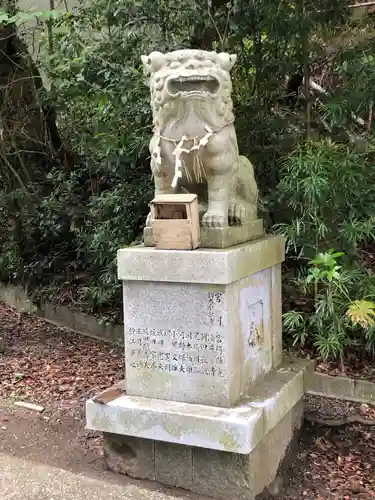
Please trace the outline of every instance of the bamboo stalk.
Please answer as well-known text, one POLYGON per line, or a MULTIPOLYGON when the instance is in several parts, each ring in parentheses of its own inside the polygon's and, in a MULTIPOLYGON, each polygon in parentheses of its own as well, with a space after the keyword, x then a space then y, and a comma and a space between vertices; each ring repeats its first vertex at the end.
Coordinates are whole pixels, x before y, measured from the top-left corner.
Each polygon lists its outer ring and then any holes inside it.
POLYGON ((368 7, 373 6, 375 5, 375 1, 368 1, 370 2, 358 3, 352 4, 347 7, 352 9, 356 8, 363 7, 368 7))
MULTIPOLYGON (((309 84, 312 89, 315 90, 320 93, 325 95, 329 95, 328 94, 327 90, 322 87, 312 80, 310 78, 310 80, 309 84)), ((351 113, 352 118, 360 125, 365 127, 366 123, 362 118, 357 116, 353 113, 351 113)))
MULTIPOLYGON (((51 55, 53 52, 53 36, 52 21, 50 18, 47 22, 47 32, 48 36, 49 52, 51 55)), ((55 8, 54 0, 50 0, 49 5, 50 3, 50 11, 53 11, 55 8)))
POLYGON ((367 129, 369 133, 371 131, 373 116, 373 101, 371 101, 369 107, 369 116, 368 118, 367 129))

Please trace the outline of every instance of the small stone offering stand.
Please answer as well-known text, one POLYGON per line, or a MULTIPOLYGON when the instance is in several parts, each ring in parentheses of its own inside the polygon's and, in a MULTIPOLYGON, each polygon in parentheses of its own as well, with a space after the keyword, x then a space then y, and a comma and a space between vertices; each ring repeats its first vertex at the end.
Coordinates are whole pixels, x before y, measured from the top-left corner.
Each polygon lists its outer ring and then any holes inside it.
POLYGON ((258 193, 251 162, 238 154, 230 97, 231 87, 229 72, 235 61, 235 56, 194 50, 185 50, 167 54, 153 53, 142 59, 150 80, 155 132, 150 147, 156 197, 180 192, 188 187, 199 198, 201 247, 190 251, 154 248, 152 218, 148 217, 144 234, 144 245, 118 250, 118 275, 123 284, 125 351, 125 381, 86 402, 87 428, 104 432, 105 457, 110 470, 133 477, 152 480, 220 499, 253 499, 272 483, 301 424, 303 412, 304 374, 309 367, 308 362, 282 359, 281 291, 281 264, 284 259, 284 240, 277 236, 265 236, 256 209, 258 193))

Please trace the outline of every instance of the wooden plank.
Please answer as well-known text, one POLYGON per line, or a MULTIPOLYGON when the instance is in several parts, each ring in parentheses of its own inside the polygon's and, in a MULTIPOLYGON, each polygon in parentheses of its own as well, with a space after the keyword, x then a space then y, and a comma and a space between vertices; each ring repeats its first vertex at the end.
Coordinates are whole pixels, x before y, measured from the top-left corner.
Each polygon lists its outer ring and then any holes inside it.
POLYGON ((196 201, 190 204, 188 208, 189 208, 189 217, 191 221, 191 231, 192 245, 192 249, 198 248, 200 245, 200 232, 199 209, 199 205, 197 199, 196 201))
POLYGON ((120 388, 111 388, 107 390, 106 390, 98 395, 92 399, 96 403, 103 404, 107 404, 107 403, 116 399, 125 394, 125 391, 120 388))
POLYGON ((153 220, 152 223, 153 238, 155 243, 156 248, 160 249, 179 250, 192 250, 191 220, 153 220))
POLYGON ((192 194, 188 193, 190 194, 171 194, 157 195, 151 202, 151 204, 158 203, 190 203, 197 199, 197 195, 196 194, 192 194))
POLYGON ((14 406, 21 407, 30 410, 39 412, 43 412, 44 411, 44 407, 31 403, 24 402, 20 401, 16 401, 14 404, 14 406))

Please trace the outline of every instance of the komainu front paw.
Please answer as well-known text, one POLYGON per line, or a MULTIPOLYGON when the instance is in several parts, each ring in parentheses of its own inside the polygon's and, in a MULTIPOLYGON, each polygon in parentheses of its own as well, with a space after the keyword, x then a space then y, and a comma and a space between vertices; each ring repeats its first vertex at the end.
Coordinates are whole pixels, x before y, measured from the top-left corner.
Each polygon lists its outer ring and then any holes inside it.
POLYGON ((202 222, 201 223, 203 227, 210 228, 222 228, 227 226, 228 224, 228 217, 222 214, 221 214, 214 212, 207 211, 203 216, 202 218, 202 222))

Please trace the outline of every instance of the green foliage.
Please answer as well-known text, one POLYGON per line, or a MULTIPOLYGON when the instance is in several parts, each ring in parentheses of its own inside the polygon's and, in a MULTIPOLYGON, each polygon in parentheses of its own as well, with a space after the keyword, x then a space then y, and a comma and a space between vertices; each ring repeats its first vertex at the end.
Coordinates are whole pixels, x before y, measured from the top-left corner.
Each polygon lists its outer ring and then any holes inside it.
POLYGON ((293 286, 297 298, 292 298, 289 311, 284 313, 284 327, 286 335, 295 343, 313 345, 324 359, 340 357, 343 364, 346 350, 364 348, 372 353, 374 349, 373 301, 375 286, 372 270, 364 267, 362 259, 362 249, 373 243, 375 236, 374 142, 372 118, 372 98, 370 90, 375 73, 372 58, 373 28, 367 20, 364 30, 353 30, 353 37, 346 47, 344 42, 332 64, 332 75, 325 84, 325 95, 320 94, 314 111, 319 133, 318 139, 301 142, 282 162, 277 197, 283 208, 283 219, 274 226, 275 230, 286 237, 289 262, 298 261, 297 270, 289 273, 287 288, 293 286), (340 248, 343 252, 332 252, 329 248, 340 248))
MULTIPOLYGON (((40 36, 41 50, 38 65, 51 84, 51 89, 38 97, 57 108, 59 131, 64 143, 73 154, 67 165, 53 163, 42 181, 36 185, 32 205, 22 212, 18 222, 19 240, 15 239, 6 226, 0 235, 2 250, 2 279, 16 279, 47 286, 54 281, 58 287, 69 281, 73 289, 78 287, 80 297, 94 310, 119 304, 120 296, 116 273, 116 254, 119 247, 138 241, 148 210, 148 203, 152 197, 152 183, 149 165, 148 143, 151 137, 151 117, 148 91, 141 63, 141 55, 154 49, 165 50, 186 46, 195 28, 194 21, 203 11, 192 2, 160 1, 137 2, 124 0, 115 2, 99 1, 83 6, 74 14, 44 16, 44 13, 30 13, 41 21, 49 21, 40 36)), ((18 167, 5 164, 0 170, 0 179, 7 178, 7 193, 20 183, 25 191, 31 185, 18 167)), ((18 12, 12 16, 4 12, 3 22, 19 24, 29 19, 28 13, 18 12)), ((4 204, 10 215, 14 206, 4 204)))
POLYGON ((291 220, 276 225, 274 229, 286 236, 288 249, 306 258, 310 257, 320 250, 324 250, 333 246, 345 249, 347 253, 354 253, 358 246, 370 242, 375 236, 374 226, 375 206, 375 172, 372 154, 360 153, 348 145, 335 143, 328 139, 300 144, 286 159, 281 171, 281 180, 278 187, 281 200, 287 207, 291 220))
POLYGON ((375 347, 373 331, 375 303, 370 300, 375 294, 375 278, 365 270, 360 268, 352 268, 341 265, 340 261, 344 257, 344 253, 331 250, 319 254, 309 262, 309 267, 295 281, 296 289, 306 298, 300 310, 292 310, 284 313, 284 328, 286 333, 292 336, 294 344, 303 344, 307 343, 314 346, 323 359, 343 357, 345 347, 357 347, 365 344, 367 351, 373 351, 375 347))
MULTIPOLYGON (((90 309, 119 308, 120 288, 116 278, 116 251, 139 240, 152 194, 148 147, 152 131, 149 95, 141 64, 141 55, 154 50, 164 51, 187 47, 221 50, 238 53, 238 62, 233 71, 233 94, 240 151, 252 159, 261 193, 260 209, 267 222, 286 237, 289 268, 297 260, 297 271, 291 271, 283 284, 292 291, 291 308, 284 316, 284 327, 294 343, 307 343, 315 346, 324 357, 344 355, 345 348, 363 342, 370 351, 375 341, 371 302, 374 286, 372 275, 359 264, 359 250, 374 239, 375 195, 374 143, 372 131, 373 39, 365 37, 364 42, 340 48, 330 62, 335 75, 326 85, 326 92, 311 100, 301 99, 292 107, 285 105, 285 76, 303 70, 306 77, 316 61, 323 59, 335 33, 348 21, 347 0, 295 0, 288 2, 269 0, 244 0, 203 2, 195 0, 98 0, 81 6, 75 13, 1 13, 0 22, 25 25, 32 15, 46 29, 38 36, 42 46, 37 65, 51 84, 50 89, 38 95, 42 103, 52 104, 58 111, 58 129, 64 144, 72 154, 68 162, 53 157, 41 179, 29 174, 23 163, 13 161, 14 145, 2 151, 0 172, 1 190, 0 213, 7 222, 0 230, 0 279, 28 279, 49 288, 54 280, 77 290, 78 299, 89 303, 90 309)), ((373 28, 366 25, 365 31, 371 33, 373 28)))
MULTIPOLYGON (((372 131, 373 126, 371 112, 373 97, 371 90, 375 82, 375 65, 374 52, 375 48, 374 29, 373 24, 369 22, 365 30, 359 31, 353 35, 354 41, 359 38, 364 40, 359 46, 354 43, 338 54, 334 61, 333 69, 340 84, 334 88, 326 88, 329 93, 328 98, 323 99, 323 105, 324 115, 331 127, 343 123, 347 125, 353 122, 353 115, 362 118, 367 125, 367 130, 372 131)), ((373 140, 371 136, 366 138, 372 146, 373 140)))
POLYGON ((24 12, 26 11, 18 11, 13 14, 8 11, 4 9, 0 9, 0 23, 3 25, 15 24, 17 26, 32 21, 36 20, 43 21, 48 21, 58 19, 65 14, 60 11, 56 10, 36 11, 24 12))

